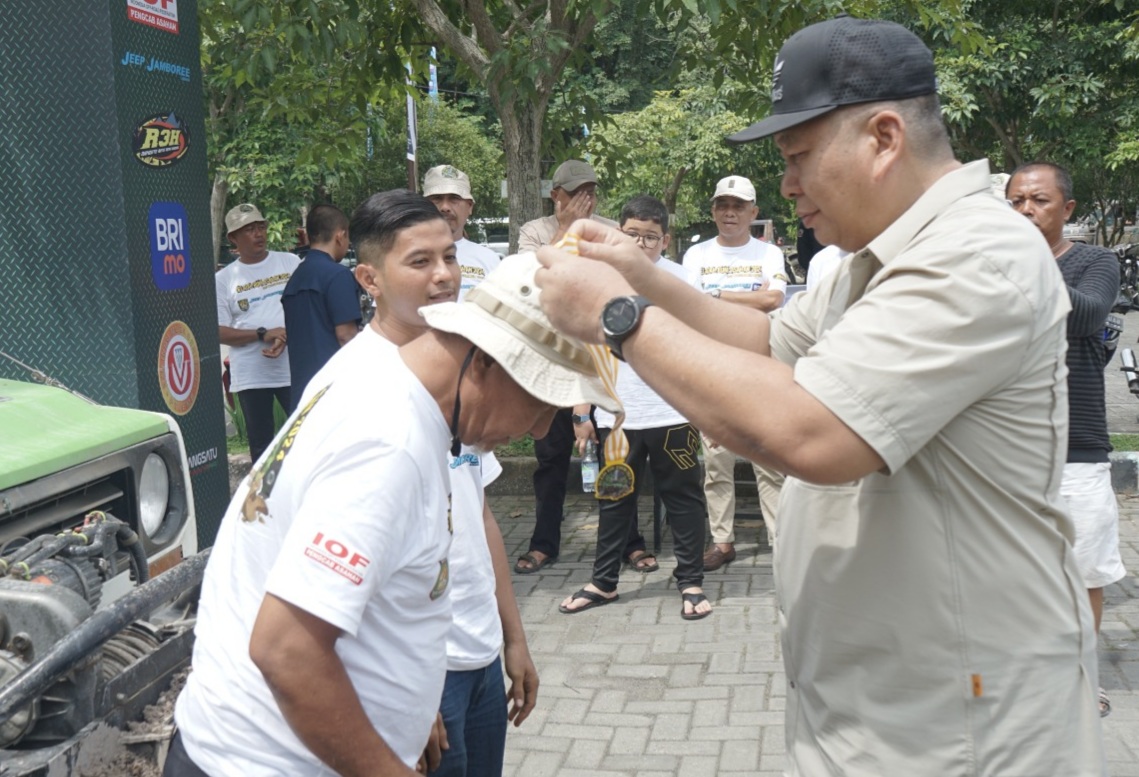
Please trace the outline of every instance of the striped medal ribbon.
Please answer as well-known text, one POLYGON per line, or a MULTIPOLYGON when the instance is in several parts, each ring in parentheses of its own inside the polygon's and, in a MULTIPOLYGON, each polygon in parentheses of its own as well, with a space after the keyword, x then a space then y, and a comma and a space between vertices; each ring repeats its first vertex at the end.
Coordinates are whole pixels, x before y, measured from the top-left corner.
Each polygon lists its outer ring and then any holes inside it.
MULTIPOLYGON (((603 451, 605 464, 600 470, 595 484, 594 493, 597 499, 616 501, 634 493, 634 472, 626 462, 630 448, 628 440, 621 427, 625 419, 623 407, 615 415, 613 426, 606 440, 603 451)), ((583 344, 591 356, 596 370, 607 393, 620 405, 620 400, 616 392, 616 384, 619 367, 619 361, 605 345, 583 344)), ((568 232, 554 247, 576 255, 578 251, 579 236, 568 232)))

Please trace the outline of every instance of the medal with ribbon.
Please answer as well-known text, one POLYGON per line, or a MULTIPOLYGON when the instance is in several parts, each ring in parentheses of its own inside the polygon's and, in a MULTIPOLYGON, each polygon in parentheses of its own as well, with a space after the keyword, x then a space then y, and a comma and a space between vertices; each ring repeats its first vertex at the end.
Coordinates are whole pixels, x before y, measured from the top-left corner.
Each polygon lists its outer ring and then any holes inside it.
MULTIPOLYGON (((615 414, 613 426, 606 440, 603 450, 605 465, 599 472, 593 492, 597 499, 615 501, 634 493, 634 472, 626 462, 630 448, 628 440, 621 427, 625 419, 623 408, 615 414)), ((591 356, 596 370, 607 393, 621 406, 615 389, 620 362, 605 345, 583 344, 591 356)), ((578 235, 568 233, 554 246, 573 254, 578 254, 578 235)))

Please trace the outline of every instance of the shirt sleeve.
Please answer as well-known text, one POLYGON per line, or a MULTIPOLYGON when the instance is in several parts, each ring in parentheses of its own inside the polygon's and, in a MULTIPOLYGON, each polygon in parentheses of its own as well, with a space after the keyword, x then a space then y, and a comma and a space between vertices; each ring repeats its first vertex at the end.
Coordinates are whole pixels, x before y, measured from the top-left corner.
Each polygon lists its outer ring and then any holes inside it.
POLYGON ((352 322, 359 322, 362 317, 358 292, 358 285, 351 272, 335 272, 327 291, 328 306, 332 322, 336 325, 352 322))
MULTIPOLYGON (((1021 291, 989 263, 975 257, 966 262, 960 251, 947 246, 939 256, 926 253, 908 265, 896 260, 869 291, 844 312, 841 317, 795 364, 794 379, 843 421, 881 456, 891 473, 899 469, 957 415, 1015 375, 1033 338, 1034 317, 1030 304, 1021 291)), ((815 316, 826 313, 818 292, 835 291, 834 273, 818 289, 799 295, 776 321, 775 334, 781 349, 797 350, 802 338, 792 333, 803 325, 801 313, 810 308, 815 316)))
POLYGON ((697 246, 692 246, 684 253, 681 261, 681 265, 686 272, 688 281, 694 288, 704 291, 700 276, 699 258, 697 246))
POLYGON ((1097 255, 1084 269, 1075 285, 1067 286, 1072 309, 1068 319, 1068 337, 1086 337, 1102 330, 1119 293, 1120 275, 1118 259, 1106 251, 1102 253, 1097 251, 1097 255))
POLYGON ((492 484, 503 472, 502 466, 493 453, 488 452, 480 455, 482 485, 485 488, 492 484))
POLYGON ((518 248, 518 252, 536 251, 543 245, 538 234, 533 222, 529 222, 520 228, 518 248))
POLYGON ((764 276, 768 281, 768 291, 778 291, 785 294, 788 283, 783 254, 779 248, 768 243, 763 243, 764 255, 761 260, 764 276))
POLYGON ((218 322, 219 326, 233 327, 234 323, 229 304, 229 294, 228 273, 224 270, 215 273, 216 302, 218 322))
POLYGON ((335 459, 319 469, 308 483, 266 585, 266 591, 353 635, 359 626, 369 599, 405 563, 417 523, 431 518, 420 514, 425 501, 422 496, 423 481, 409 454, 390 445, 382 447, 374 441, 358 439, 338 452, 335 459))

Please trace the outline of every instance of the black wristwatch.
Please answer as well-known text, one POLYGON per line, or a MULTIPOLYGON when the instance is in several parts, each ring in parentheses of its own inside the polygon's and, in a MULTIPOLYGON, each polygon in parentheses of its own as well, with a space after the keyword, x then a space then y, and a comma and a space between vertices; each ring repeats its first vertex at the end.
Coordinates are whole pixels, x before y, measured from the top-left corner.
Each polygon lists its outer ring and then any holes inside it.
POLYGON ((256 331, 258 340, 262 342, 264 341, 264 338, 268 330, 264 327, 259 327, 256 331))
POLYGON ((653 304, 650 300, 643 296, 623 296, 611 299, 605 306, 601 315, 601 322, 607 345, 614 356, 623 361, 622 344, 639 326, 644 310, 653 304))

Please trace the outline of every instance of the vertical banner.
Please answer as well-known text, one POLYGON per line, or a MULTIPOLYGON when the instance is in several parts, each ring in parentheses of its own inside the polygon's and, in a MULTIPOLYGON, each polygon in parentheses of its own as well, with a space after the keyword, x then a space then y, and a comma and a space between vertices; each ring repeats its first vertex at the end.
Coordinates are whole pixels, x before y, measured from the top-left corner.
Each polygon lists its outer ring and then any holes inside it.
POLYGON ((210 546, 228 500, 228 468, 225 439, 211 235, 210 197, 203 111, 197 0, 104 0, 110 4, 117 138, 122 170, 126 256, 130 277, 130 305, 135 331, 139 406, 173 414, 181 424, 189 457, 197 511, 200 546, 210 546))
POLYGON ((407 66, 408 73, 407 84, 408 90, 406 107, 407 115, 407 149, 406 153, 407 163, 408 189, 413 192, 418 191, 418 178, 416 165, 417 159, 417 122, 416 105, 413 92, 414 86, 411 76, 411 66, 410 61, 407 66))

